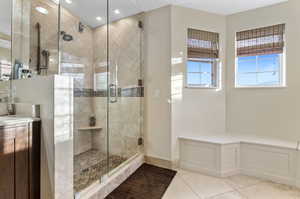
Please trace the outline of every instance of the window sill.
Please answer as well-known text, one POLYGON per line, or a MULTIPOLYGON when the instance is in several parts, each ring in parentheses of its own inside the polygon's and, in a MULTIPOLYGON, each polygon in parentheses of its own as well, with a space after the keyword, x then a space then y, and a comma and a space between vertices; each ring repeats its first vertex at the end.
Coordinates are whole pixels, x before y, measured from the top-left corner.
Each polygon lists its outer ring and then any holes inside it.
POLYGON ((220 89, 217 87, 204 87, 190 86, 185 86, 185 89, 206 89, 211 90, 220 89))
POLYGON ((276 89, 276 88, 280 89, 287 88, 287 85, 282 86, 278 85, 280 86, 236 86, 233 88, 240 89, 248 89, 246 88, 251 89, 261 89, 259 88, 266 89, 276 89))

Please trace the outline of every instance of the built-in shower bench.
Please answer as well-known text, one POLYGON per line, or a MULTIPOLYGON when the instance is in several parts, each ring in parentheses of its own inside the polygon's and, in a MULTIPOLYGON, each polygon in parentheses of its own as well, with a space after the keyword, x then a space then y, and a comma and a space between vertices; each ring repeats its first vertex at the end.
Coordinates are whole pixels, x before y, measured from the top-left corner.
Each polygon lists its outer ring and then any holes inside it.
POLYGON ((270 180, 284 184, 300 186, 300 149, 296 141, 292 142, 259 137, 246 137, 222 135, 216 136, 179 137, 180 149, 179 162, 181 168, 196 171, 213 176, 226 177, 238 174, 244 174, 270 180))

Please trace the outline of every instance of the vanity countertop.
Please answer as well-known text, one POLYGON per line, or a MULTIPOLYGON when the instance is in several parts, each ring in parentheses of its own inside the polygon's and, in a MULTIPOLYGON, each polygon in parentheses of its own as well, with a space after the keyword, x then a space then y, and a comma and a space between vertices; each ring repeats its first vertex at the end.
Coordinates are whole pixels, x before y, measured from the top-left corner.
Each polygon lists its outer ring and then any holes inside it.
POLYGON ((39 118, 35 118, 26 116, 15 115, 13 116, 0 116, 0 127, 2 127, 16 125, 24 123, 30 123, 36 121, 40 121, 40 119, 39 118))

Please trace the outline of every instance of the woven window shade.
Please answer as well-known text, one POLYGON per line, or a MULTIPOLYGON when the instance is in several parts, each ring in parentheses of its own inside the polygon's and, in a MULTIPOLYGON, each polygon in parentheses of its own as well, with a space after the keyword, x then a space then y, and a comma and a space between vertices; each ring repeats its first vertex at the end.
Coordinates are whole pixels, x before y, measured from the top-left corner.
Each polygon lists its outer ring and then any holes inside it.
POLYGON ((188 57, 189 59, 202 58, 218 58, 219 56, 219 34, 217 33, 210 32, 192 29, 188 29, 188 57))
POLYGON ((236 34, 237 44, 237 56, 252 56, 268 54, 283 53, 284 47, 284 42, 285 24, 279 24, 281 25, 277 25, 250 30, 239 32, 236 34))

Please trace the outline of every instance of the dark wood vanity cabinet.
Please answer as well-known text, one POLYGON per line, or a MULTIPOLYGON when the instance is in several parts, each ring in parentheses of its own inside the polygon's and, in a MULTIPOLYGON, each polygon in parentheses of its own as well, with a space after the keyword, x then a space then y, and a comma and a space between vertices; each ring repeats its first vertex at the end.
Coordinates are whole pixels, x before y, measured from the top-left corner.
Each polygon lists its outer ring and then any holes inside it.
POLYGON ((25 123, 14 125, 0 127, 0 195, 0 199, 40 199, 40 121, 34 121, 36 122, 25 123))

